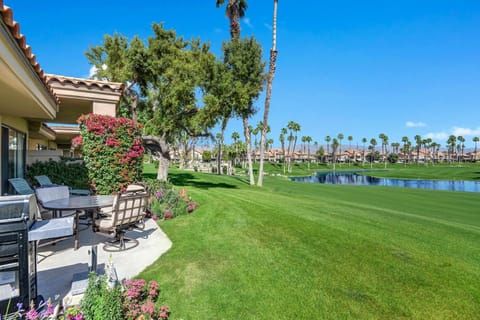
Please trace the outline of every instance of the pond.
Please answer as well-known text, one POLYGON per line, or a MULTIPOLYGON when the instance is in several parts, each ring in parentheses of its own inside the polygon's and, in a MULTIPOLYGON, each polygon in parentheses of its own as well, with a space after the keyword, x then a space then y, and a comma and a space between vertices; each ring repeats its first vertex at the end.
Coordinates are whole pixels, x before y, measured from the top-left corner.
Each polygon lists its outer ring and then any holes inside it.
POLYGON ((326 172, 322 173, 318 173, 305 177, 291 177, 291 181, 328 184, 361 185, 393 186, 397 187, 416 188, 438 190, 458 191, 469 192, 480 192, 480 181, 442 180, 420 180, 404 179, 380 178, 359 174, 355 172, 326 172))

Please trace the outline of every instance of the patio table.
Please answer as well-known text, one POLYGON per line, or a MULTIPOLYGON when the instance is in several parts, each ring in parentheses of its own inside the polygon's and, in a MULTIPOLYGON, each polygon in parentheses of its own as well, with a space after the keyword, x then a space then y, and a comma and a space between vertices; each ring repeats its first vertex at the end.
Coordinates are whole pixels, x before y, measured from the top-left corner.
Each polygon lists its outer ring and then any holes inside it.
POLYGON ((52 210, 55 218, 61 216, 61 212, 67 210, 77 210, 76 219, 76 227, 77 229, 75 237, 75 249, 79 248, 78 247, 78 210, 96 210, 100 208, 105 207, 112 206, 114 201, 115 197, 114 195, 94 195, 90 196, 73 196, 66 198, 59 199, 45 202, 42 203, 42 207, 46 209, 52 210))

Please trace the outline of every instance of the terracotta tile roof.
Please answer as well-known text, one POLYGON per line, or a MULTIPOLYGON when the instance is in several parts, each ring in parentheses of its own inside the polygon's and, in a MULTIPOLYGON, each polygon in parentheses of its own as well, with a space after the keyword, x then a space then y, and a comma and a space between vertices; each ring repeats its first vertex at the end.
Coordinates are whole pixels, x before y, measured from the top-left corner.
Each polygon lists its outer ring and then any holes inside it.
POLYGON ((84 85, 90 87, 96 86, 100 89, 108 88, 112 90, 123 90, 125 85, 122 83, 103 81, 90 79, 70 77, 50 74, 46 74, 47 82, 49 84, 54 81, 57 81, 63 84, 70 83, 76 86, 80 85, 84 85))
POLYGON ((47 83, 45 74, 40 65, 36 60, 36 56, 32 52, 31 47, 26 43, 26 39, 25 35, 21 34, 20 29, 20 24, 13 20, 13 10, 9 7, 4 5, 3 0, 0 0, 0 17, 8 28, 12 36, 15 40, 24 54, 26 58, 35 71, 42 81, 47 89, 55 100, 57 104, 59 104, 59 100, 56 96, 53 91, 47 83))

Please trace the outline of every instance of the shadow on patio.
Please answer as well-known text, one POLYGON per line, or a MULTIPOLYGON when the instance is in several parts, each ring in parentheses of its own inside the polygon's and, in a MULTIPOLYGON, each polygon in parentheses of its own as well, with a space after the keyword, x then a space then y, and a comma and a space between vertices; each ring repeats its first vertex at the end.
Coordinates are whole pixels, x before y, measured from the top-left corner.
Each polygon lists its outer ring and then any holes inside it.
POLYGON ((110 259, 113 263, 119 280, 127 278, 132 278, 154 262, 171 247, 171 242, 153 219, 145 219, 145 230, 135 230, 127 232, 126 237, 139 239, 139 245, 131 250, 116 252, 107 252, 103 250, 103 243, 111 239, 91 231, 91 227, 79 233, 79 250, 73 250, 73 236, 54 245, 49 245, 38 249, 37 257, 38 261, 38 293, 46 299, 51 298, 52 300, 63 299, 70 291, 73 275, 88 271, 91 260, 90 252, 93 245, 98 245, 97 269, 101 274, 110 259))

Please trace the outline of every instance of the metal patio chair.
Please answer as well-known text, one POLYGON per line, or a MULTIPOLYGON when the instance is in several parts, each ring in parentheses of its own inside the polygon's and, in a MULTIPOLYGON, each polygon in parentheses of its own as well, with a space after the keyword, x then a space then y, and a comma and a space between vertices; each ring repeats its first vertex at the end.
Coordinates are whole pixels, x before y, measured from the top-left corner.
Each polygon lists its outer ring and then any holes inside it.
MULTIPOLYGON (((137 191, 132 191, 121 194, 117 194, 112 207, 106 208, 102 208, 99 218, 94 220, 94 232, 101 233, 109 237, 115 238, 111 241, 108 241, 103 247, 105 251, 121 251, 131 249, 139 245, 139 240, 125 237, 125 233, 130 230, 137 229, 144 230, 145 209, 148 202, 148 194, 142 187, 137 191)), ((131 190, 138 188, 129 188, 131 190)))

